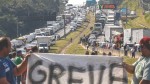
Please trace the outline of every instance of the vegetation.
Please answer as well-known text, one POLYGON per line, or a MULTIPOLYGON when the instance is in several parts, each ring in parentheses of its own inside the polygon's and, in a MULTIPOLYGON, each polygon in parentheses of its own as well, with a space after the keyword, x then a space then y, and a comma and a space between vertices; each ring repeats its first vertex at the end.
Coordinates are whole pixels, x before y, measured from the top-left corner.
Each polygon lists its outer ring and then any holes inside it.
MULTIPOLYGON (((89 34, 90 34, 91 31, 90 28, 91 27, 94 25, 94 18, 87 17, 90 18, 90 24, 88 24, 87 29, 86 27, 85 31, 81 32, 83 33, 79 35, 73 42, 70 46, 66 48, 65 54, 85 54, 86 49, 85 49, 79 44, 80 38, 81 36, 82 38, 85 34, 85 36, 89 34)), ((92 15, 91 13, 91 17, 94 17, 92 15)))
POLYGON ((143 9, 140 5, 140 1, 139 3, 140 0, 125 0, 125 2, 124 0, 120 6, 120 8, 124 8, 122 7, 126 8, 126 4, 128 8, 132 11, 136 11, 137 17, 133 19, 128 19, 128 21, 126 25, 125 24, 126 28, 150 28, 150 17, 149 19, 150 15, 150 14, 144 14, 146 15, 143 14, 144 10, 143 9))
MULTIPOLYGON (((61 53, 64 48, 65 50, 65 46, 66 47, 70 44, 70 40, 72 37, 73 41, 73 44, 75 45, 71 45, 71 46, 75 46, 70 49, 71 48, 69 47, 70 50, 68 51, 68 47, 67 49, 64 53, 68 52, 67 53, 68 54, 72 54, 70 53, 78 54, 82 54, 86 51, 79 45, 77 45, 79 41, 80 35, 81 34, 81 37, 82 36, 84 35, 82 34, 81 33, 84 31, 85 36, 86 35, 90 33, 88 32, 90 32, 88 28, 85 29, 84 25, 88 25, 88 24, 89 23, 85 23, 81 26, 83 27, 78 28, 76 31, 72 32, 69 34, 68 34, 66 38, 62 38, 61 40, 58 40, 54 46, 52 46, 49 52, 52 53, 61 53), (75 39, 78 38, 78 40, 75 39), (75 47, 76 47, 77 48, 73 48, 75 47)), ((88 14, 87 17, 87 19, 90 19, 90 15, 91 15, 93 14, 88 14)), ((91 25, 89 25, 89 26, 93 26, 91 25)))
POLYGON ((13 38, 16 37, 17 29, 17 25, 18 27, 19 34, 25 34, 30 32, 37 28, 42 27, 46 24, 46 20, 39 19, 44 16, 49 16, 54 13, 59 11, 59 0, 55 0, 57 1, 55 3, 54 0, 0 0, 0 30, 2 30, 4 34, 5 32, 9 37, 13 38))
POLYGON ((150 13, 147 13, 145 16, 146 21, 149 23, 150 23, 150 13))

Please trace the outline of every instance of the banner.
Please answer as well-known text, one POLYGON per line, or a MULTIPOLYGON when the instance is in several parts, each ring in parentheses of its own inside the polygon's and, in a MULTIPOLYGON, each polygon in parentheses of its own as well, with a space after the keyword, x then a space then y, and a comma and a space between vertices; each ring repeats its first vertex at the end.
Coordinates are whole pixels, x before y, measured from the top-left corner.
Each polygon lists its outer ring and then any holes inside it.
POLYGON ((95 56, 89 55, 88 56, 84 55, 65 55, 51 54, 45 53, 47 54, 38 53, 40 54, 32 54, 28 61, 27 77, 26 84, 126 84, 128 83, 127 78, 127 74, 126 72, 120 64, 121 62, 122 64, 122 58, 120 57, 99 56, 95 56))

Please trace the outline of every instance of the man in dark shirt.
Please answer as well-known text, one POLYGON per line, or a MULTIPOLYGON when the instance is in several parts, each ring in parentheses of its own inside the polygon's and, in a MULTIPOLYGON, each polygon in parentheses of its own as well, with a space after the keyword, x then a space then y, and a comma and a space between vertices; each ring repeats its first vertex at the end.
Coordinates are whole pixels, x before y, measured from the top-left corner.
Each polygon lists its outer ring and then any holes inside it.
POLYGON ((9 54, 11 50, 11 45, 10 40, 6 37, 0 37, 0 84, 16 84, 16 80, 15 77, 21 75, 27 68, 27 58, 31 55, 27 54, 25 57, 25 58, 21 64, 16 66, 11 60, 6 57, 9 55, 9 54))

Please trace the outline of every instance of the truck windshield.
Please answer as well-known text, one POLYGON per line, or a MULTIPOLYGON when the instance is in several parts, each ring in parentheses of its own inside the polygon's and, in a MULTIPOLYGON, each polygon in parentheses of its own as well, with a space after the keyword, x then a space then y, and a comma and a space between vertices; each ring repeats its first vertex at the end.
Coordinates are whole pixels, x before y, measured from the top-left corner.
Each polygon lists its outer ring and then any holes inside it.
POLYGON ((114 19, 114 17, 108 17, 108 19, 114 19))
POLYGON ((101 24, 95 24, 95 26, 101 26, 101 24))
POLYGON ((39 44, 40 47, 47 47, 47 44, 39 44))

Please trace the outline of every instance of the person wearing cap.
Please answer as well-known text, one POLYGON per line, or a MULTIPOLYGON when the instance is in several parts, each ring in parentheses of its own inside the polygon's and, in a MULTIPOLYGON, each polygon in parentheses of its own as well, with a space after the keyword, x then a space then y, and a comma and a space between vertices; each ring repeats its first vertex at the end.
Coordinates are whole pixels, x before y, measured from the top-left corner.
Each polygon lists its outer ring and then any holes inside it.
MULTIPOLYGON (((22 51, 20 50, 18 51, 17 52, 17 56, 15 58, 14 63, 17 65, 21 64, 23 60, 22 56, 23 57, 22 51)), ((21 80, 21 75, 19 76, 17 76, 17 84, 20 84, 21 80)))
POLYGON ((18 65, 22 62, 23 58, 23 55, 21 50, 17 51, 17 56, 15 57, 15 61, 14 61, 16 65, 18 65))
POLYGON ((133 78, 131 84, 150 84, 150 37, 145 37, 141 39, 140 42, 142 56, 132 65, 127 64, 124 62, 123 61, 123 66, 126 70, 128 72, 132 74, 133 74, 133 78))
POLYGON ((16 84, 16 78, 15 80, 16 76, 22 75, 21 74, 27 69, 27 65, 28 57, 30 56, 29 54, 25 55, 25 57, 22 63, 21 64, 16 66, 11 60, 6 57, 9 55, 9 54, 11 50, 11 43, 9 38, 5 37, 0 37, 0 84, 16 84))

